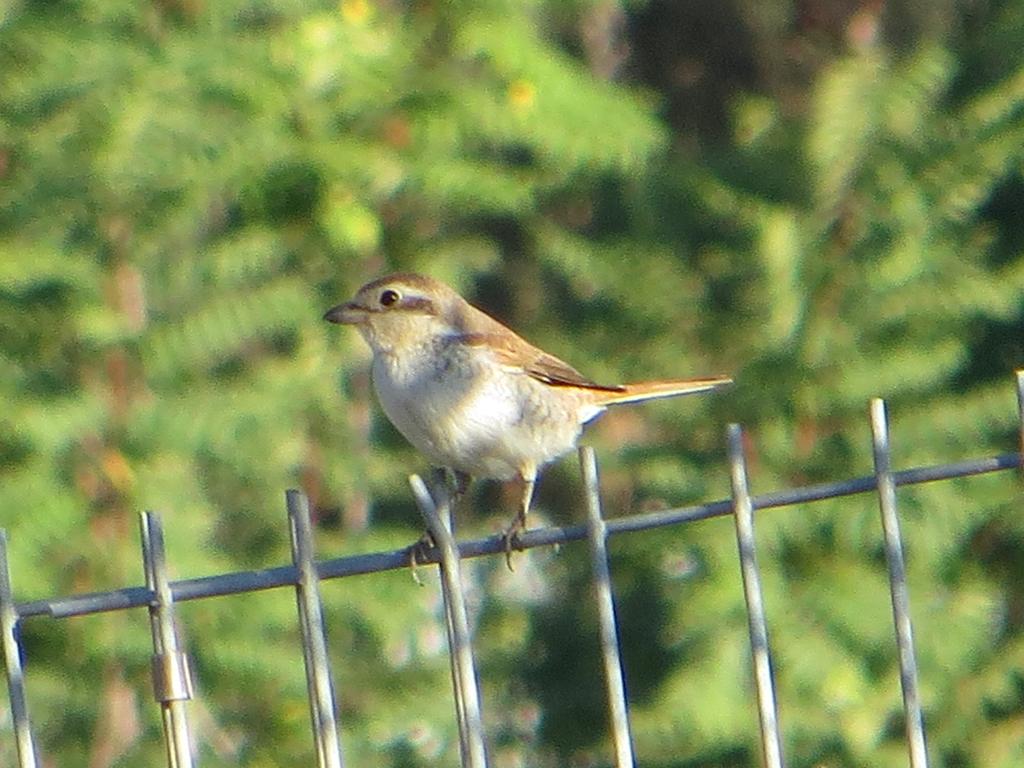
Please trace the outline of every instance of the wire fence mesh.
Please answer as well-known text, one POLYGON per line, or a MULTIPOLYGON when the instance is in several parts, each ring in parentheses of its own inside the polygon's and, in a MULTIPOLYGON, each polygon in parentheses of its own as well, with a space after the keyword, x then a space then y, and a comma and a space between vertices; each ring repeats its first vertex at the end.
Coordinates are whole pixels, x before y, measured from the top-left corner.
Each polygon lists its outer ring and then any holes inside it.
MULTIPOLYGON (((874 461, 874 475, 756 495, 750 494, 742 428, 732 424, 728 431, 731 499, 608 520, 602 517, 597 464, 592 448, 579 449, 588 519, 584 525, 526 531, 518 541, 523 549, 587 540, 592 564, 614 765, 627 768, 635 764, 606 541, 608 537, 733 514, 749 629, 752 672, 757 699, 763 761, 768 768, 784 766, 782 727, 778 716, 767 621, 762 595, 754 532, 757 511, 870 492, 878 495, 904 707, 908 758, 911 768, 925 768, 928 759, 896 495, 899 487, 1022 468, 1022 452, 893 471, 885 402, 872 400, 870 412, 874 461)), ((409 548, 315 562, 309 503, 299 491, 286 492, 293 558, 292 565, 173 581, 169 581, 160 517, 148 511, 141 516, 142 554, 147 584, 117 590, 16 603, 9 564, 7 532, 0 530, 0 633, 18 767, 32 768, 40 765, 29 715, 20 627, 25 620, 54 619, 146 607, 150 614, 153 649, 153 692, 162 712, 168 767, 183 768, 197 764, 196 740, 189 726, 188 704, 194 695, 191 672, 173 611, 176 603, 283 587, 295 588, 307 683, 311 727, 318 767, 340 768, 344 761, 336 692, 327 649, 320 584, 324 580, 409 567, 409 548)), ((460 571, 462 559, 506 553, 503 536, 455 542, 450 498, 441 487, 431 491, 419 476, 411 476, 412 491, 436 546, 422 551, 422 565, 439 565, 462 766, 484 768, 489 762, 480 691, 460 571)), ((1024 447, 1024 371, 1016 377, 1021 442, 1024 447)))

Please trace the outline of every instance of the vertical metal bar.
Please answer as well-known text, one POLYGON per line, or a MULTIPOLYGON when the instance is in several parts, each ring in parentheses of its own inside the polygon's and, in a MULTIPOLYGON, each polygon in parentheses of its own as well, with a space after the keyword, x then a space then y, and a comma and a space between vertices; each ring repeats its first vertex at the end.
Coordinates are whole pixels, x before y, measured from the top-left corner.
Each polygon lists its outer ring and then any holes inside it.
POLYGON ((1017 388, 1017 395, 1019 423, 1018 449, 1020 460, 1020 469, 1024 473, 1024 369, 1019 369, 1015 373, 1017 388))
POLYGON ((30 726, 20 647, 18 621, 13 592, 8 556, 8 542, 6 530, 0 528, 0 645, 3 651, 12 718, 15 734, 19 768, 37 768, 37 758, 30 726))
POLYGON ((607 547, 607 527, 601 512, 598 472, 594 450, 588 446, 579 448, 579 454, 586 497, 588 517, 587 521, 594 580, 599 614, 600 638, 617 768, 634 768, 634 759, 623 672, 619 648, 617 627, 607 547))
POLYGON ((928 764, 923 718, 918 686, 918 679, 909 606, 909 598, 896 501, 895 484, 892 473, 888 425, 884 400, 871 399, 870 410, 875 471, 884 536, 884 544, 889 576, 893 616, 897 643, 910 763, 913 768, 925 768, 928 764))
POLYGON ((446 608, 450 613, 450 652, 454 658, 455 673, 453 683, 457 695, 462 701, 460 709, 460 738, 464 745, 463 768, 486 768, 487 762, 479 692, 470 636, 468 618, 462 587, 460 556, 447 524, 439 513, 423 479, 413 474, 409 479, 419 508, 438 549, 440 557, 441 579, 446 608))
POLYGON ((141 516, 142 551, 147 585, 153 595, 149 610, 154 652, 152 668, 155 697, 161 706, 168 765, 172 768, 190 768, 195 765, 185 703, 192 697, 192 683, 187 658, 180 648, 174 621, 173 602, 167 572, 163 533, 159 516, 152 512, 144 512, 141 516))
MULTIPOLYGON (((460 754, 460 765, 468 765, 471 749, 470 740, 470 730, 462 681, 459 671, 456 653, 449 653, 449 661, 458 726, 460 754)), ((435 502, 435 508, 439 517, 447 523, 449 532, 455 538, 456 528, 454 501, 448 475, 444 470, 435 471, 432 486, 431 497, 435 502)), ((441 594, 445 620, 446 637, 449 649, 456 648, 456 629, 452 601, 448 595, 448 591, 442 582, 441 594)))
POLYGON ((731 424, 728 429, 728 441, 734 517, 744 592, 747 610, 754 676, 757 695, 764 761, 767 768, 780 768, 784 765, 781 739, 771 667, 767 628, 753 528, 753 507, 749 489, 747 471, 743 447, 743 434, 739 424, 731 424))
POLYGON ((317 765, 321 768, 341 768, 343 763, 337 723, 336 700, 327 650, 326 635, 320 591, 320 582, 314 559, 314 549, 308 499, 298 490, 288 490, 285 495, 290 527, 292 559, 298 571, 298 582, 296 586, 296 599, 303 644, 303 653, 307 682, 313 736, 317 752, 317 765))

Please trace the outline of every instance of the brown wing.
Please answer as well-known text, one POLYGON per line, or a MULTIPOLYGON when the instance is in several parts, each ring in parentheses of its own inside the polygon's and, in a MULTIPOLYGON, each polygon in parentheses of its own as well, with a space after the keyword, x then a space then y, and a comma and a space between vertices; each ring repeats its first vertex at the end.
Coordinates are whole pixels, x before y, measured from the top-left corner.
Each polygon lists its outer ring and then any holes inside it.
POLYGON ((470 304, 462 302, 459 306, 458 318, 452 318, 454 325, 462 330, 460 341, 470 346, 486 346, 501 364, 513 370, 518 370, 541 382, 553 386, 574 386, 609 392, 623 392, 623 387, 601 385, 589 379, 564 361, 539 349, 493 318, 470 304))
POLYGON ((621 392, 626 390, 621 386, 602 385, 594 382, 560 359, 537 348, 512 333, 466 333, 460 339, 463 343, 473 346, 487 346, 501 363, 511 368, 519 369, 534 379, 553 386, 574 386, 610 392, 621 392))

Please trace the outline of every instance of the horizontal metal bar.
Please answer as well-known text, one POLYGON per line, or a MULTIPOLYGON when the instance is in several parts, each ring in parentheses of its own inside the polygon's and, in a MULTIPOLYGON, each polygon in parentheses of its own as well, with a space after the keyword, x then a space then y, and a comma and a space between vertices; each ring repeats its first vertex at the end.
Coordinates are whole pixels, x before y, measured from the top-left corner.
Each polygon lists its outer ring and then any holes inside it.
MULTIPOLYGON (((296 585, 298 581, 298 569, 291 565, 182 580, 170 583, 174 603, 296 585)), ((148 606, 152 600, 152 593, 143 586, 19 603, 16 608, 19 618, 43 615, 60 618, 148 606)), ((1022 467, 1021 453, 1008 453, 992 457, 910 469, 892 473, 895 485, 903 486, 978 475, 1022 467)), ((646 530, 727 515, 732 511, 731 500, 720 501, 617 518, 606 521, 609 535, 646 530)), ((848 480, 783 490, 757 496, 751 500, 755 510, 774 508, 875 491, 877 483, 873 475, 848 480)), ((317 563, 317 571, 322 580, 407 568, 409 563, 409 550, 405 548, 394 551, 354 555, 317 563)), ((517 536, 517 548, 525 549, 585 540, 588 528, 582 524, 562 528, 552 527, 527 531, 517 536)), ((469 558, 505 552, 505 538, 499 535, 459 543, 460 557, 469 558)), ((420 562, 437 563, 437 552, 430 552, 420 562)))

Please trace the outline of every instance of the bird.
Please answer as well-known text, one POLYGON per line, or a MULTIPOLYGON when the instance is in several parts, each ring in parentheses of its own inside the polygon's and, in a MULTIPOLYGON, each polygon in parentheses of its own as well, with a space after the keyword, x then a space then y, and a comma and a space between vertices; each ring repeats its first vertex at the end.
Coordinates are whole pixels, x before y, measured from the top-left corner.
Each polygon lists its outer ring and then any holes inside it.
POLYGON ((733 382, 727 375, 610 385, 596 383, 559 358, 535 346, 469 302, 443 282, 417 273, 394 273, 363 284, 351 300, 330 308, 323 317, 328 322, 355 327, 372 350, 371 377, 379 403, 392 424, 434 467, 452 472, 457 496, 463 493, 470 479, 522 480, 522 493, 515 518, 505 532, 506 559, 511 569, 511 547, 525 527, 540 469, 575 448, 585 427, 610 407, 715 390, 733 382))

